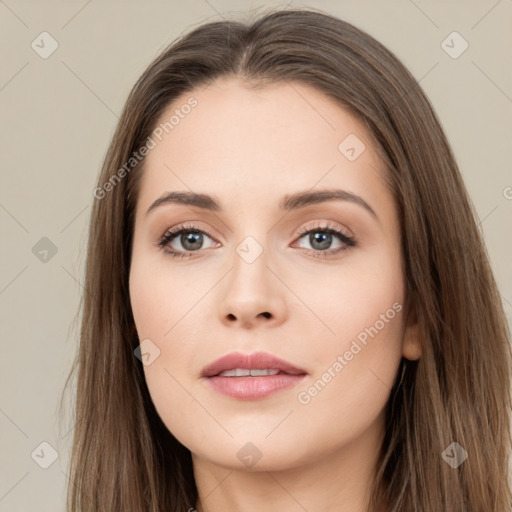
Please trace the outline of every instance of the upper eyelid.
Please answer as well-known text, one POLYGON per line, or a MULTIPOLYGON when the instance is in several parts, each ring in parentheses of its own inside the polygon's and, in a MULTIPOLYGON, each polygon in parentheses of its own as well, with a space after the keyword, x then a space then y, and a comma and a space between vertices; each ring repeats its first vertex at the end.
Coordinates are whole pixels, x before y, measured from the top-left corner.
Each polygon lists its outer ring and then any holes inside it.
POLYGON ((303 235, 314 229, 323 230, 327 230, 331 229, 337 232, 340 232, 344 235, 348 237, 352 237, 353 235, 352 231, 345 227, 331 221, 323 220, 325 221, 314 221, 307 223, 302 227, 298 231, 299 236, 303 235))
MULTIPOLYGON (((348 236, 351 236, 351 232, 348 228, 334 224, 333 221, 324 220, 322 221, 310 221, 303 225, 300 229, 296 230, 298 235, 302 235, 313 229, 321 229, 323 230, 332 229, 339 231, 348 236), (348 230, 348 233, 344 232, 348 230)), ((184 231, 200 231, 209 236, 214 237, 210 230, 194 223, 196 221, 190 221, 182 224, 178 224, 171 228, 166 229, 163 235, 164 236, 172 232, 175 234, 184 231)))

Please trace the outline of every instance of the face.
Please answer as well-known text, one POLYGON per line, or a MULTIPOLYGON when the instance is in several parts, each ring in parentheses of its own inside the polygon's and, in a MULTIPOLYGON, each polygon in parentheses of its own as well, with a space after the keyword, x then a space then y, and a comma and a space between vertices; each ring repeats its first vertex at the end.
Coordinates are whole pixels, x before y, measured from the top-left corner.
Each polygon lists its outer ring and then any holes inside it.
POLYGON ((148 152, 137 203, 129 287, 134 320, 145 357, 144 372, 153 403, 169 431, 199 459, 229 468, 275 470, 302 465, 350 448, 371 432, 373 442, 384 427, 383 412, 402 357, 419 358, 417 342, 410 336, 404 316, 405 287, 400 248, 400 227, 392 194, 383 181, 384 169, 369 133, 358 120, 318 90, 297 83, 268 85, 254 90, 236 78, 224 78, 177 99, 158 122, 165 123, 174 114, 173 128, 153 137, 154 147, 148 152), (265 353, 290 363, 299 374, 268 359, 243 359, 212 368, 214 360, 235 352, 243 356, 265 353), (274 375, 203 376, 203 370, 258 369, 258 365, 281 373, 274 375), (184 203, 166 196, 170 193, 201 194, 200 200, 184 203), (310 196, 320 191, 331 191, 334 195, 310 196))

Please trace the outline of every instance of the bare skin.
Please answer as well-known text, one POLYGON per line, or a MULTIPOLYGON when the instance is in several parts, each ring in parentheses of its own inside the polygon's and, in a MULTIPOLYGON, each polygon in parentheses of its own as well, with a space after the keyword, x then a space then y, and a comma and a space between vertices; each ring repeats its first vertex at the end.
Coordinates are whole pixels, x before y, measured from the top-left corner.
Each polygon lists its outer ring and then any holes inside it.
POLYGON ((181 96, 162 117, 163 122, 192 96, 198 103, 148 154, 137 206, 130 278, 131 302, 139 340, 149 339, 161 352, 144 370, 151 397, 162 420, 175 437, 191 451, 199 501, 190 505, 201 512, 269 511, 366 512, 376 459, 384 431, 384 410, 402 356, 415 360, 421 356, 415 318, 404 319, 405 285, 401 264, 400 233, 396 206, 383 178, 385 170, 369 134, 361 123, 318 90, 296 83, 271 85, 255 90, 239 79, 229 77, 181 96), (308 372, 299 385, 257 400, 241 400, 216 392, 200 374, 205 365, 234 350, 248 354, 264 350, 308 372), (361 197, 375 211, 376 217, 356 201, 329 200, 282 212, 278 205, 285 195, 339 188, 361 197), (155 200, 172 190, 213 195, 223 210, 209 211, 196 206, 166 203, 147 211, 155 200), (166 247, 192 256, 174 258, 157 245, 164 234, 184 224, 206 232, 190 250, 187 235, 177 235, 166 247), (357 241, 354 247, 335 234, 321 245, 304 231, 323 234, 326 224, 357 241), (351 133, 365 144, 365 150, 345 153, 337 147, 351 133), (258 255, 250 264, 243 255, 258 255))

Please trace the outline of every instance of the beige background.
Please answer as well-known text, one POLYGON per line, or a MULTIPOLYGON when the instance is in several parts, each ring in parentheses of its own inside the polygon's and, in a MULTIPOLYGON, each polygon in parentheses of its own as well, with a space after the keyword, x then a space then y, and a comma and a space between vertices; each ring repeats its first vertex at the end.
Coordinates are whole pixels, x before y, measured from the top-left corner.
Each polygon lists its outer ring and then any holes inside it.
MULTIPOLYGON (((203 22, 228 17, 242 18, 247 11, 285 3, 205 0, 154 2, 109 2, 105 1, 27 2, 0 1, 0 29, 1 51, 0 82, 2 185, 0 195, 0 217, 2 233, 0 292, 2 346, 0 416, 1 442, 0 512, 64 511, 67 466, 72 429, 71 419, 58 420, 58 401, 77 346, 77 332, 74 320, 80 295, 87 229, 97 174, 129 89, 152 59, 179 34, 203 22), (44 60, 30 45, 45 30, 59 43, 56 51, 44 60), (44 263, 31 250, 45 236, 58 248, 56 254, 49 253, 44 263), (48 442, 59 456, 46 470, 38 465, 51 462, 51 450, 41 442, 48 442)), ((495 274, 499 284, 509 321, 512 317, 511 229, 512 205, 511 141, 512 111, 511 35, 512 1, 376 1, 313 1, 306 3, 292 2, 293 7, 307 5, 338 15, 370 33, 398 55, 425 89, 440 117, 477 210, 495 274), (442 49, 441 42, 455 30, 470 44, 467 50, 454 60, 442 49)))

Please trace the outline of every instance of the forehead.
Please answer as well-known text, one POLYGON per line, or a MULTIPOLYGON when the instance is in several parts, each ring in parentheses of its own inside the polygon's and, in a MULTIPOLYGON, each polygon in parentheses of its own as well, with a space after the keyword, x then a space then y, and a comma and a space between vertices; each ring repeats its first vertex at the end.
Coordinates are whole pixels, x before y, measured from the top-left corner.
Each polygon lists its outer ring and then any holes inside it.
POLYGON ((179 97, 165 111, 158 121, 152 136, 155 146, 146 157, 137 208, 146 210, 157 197, 170 190, 187 190, 212 194, 235 208, 247 207, 249 203, 260 205, 275 199, 276 204, 286 194, 314 188, 340 188, 367 196, 373 196, 376 203, 384 201, 383 164, 379 159, 372 136, 358 119, 325 94, 309 86, 294 82, 276 83, 257 88, 251 87, 238 78, 220 78, 206 87, 198 88, 179 97))

